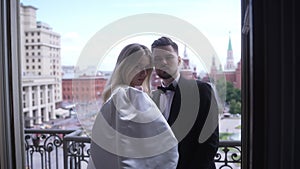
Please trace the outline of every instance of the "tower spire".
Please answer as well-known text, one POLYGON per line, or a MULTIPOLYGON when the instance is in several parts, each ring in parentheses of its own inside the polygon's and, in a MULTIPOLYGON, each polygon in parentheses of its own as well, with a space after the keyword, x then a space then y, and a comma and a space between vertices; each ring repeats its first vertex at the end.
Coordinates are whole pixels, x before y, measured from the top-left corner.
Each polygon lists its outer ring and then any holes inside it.
POLYGON ((234 60, 232 47, 231 40, 231 35, 230 37, 231 32, 229 30, 229 39, 227 53, 227 57, 226 61, 225 70, 233 70, 235 69, 234 60))
POLYGON ((230 34, 231 32, 229 30, 229 38, 228 51, 232 51, 231 39, 230 34))

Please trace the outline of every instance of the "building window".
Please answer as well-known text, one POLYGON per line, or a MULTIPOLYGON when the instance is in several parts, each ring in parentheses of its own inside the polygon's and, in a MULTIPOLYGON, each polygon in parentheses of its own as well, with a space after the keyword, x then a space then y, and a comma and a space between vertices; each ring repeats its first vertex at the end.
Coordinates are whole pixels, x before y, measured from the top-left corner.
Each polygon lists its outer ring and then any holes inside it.
POLYGON ((41 62, 41 59, 38 59, 38 62, 41 62))
POLYGON ((35 66, 33 64, 32 69, 35 69, 35 66))
POLYGON ((40 42, 40 39, 37 39, 37 42, 40 42))
POLYGON ((26 69, 29 69, 29 66, 26 66, 26 69))
POLYGON ((25 49, 28 50, 28 46, 26 46, 25 49))
POLYGON ((38 37, 40 34, 40 32, 37 32, 38 37))
POLYGON ((38 69, 41 69, 41 67, 42 66, 38 65, 38 69))
POLYGON ((32 56, 36 55, 34 53, 34 52, 32 52, 32 56))
POLYGON ((38 52, 38 56, 40 56, 40 52, 38 52))
POLYGON ((25 43, 28 43, 28 39, 27 40, 26 38, 25 43))
POLYGON ((28 33, 25 33, 25 36, 28 36, 28 33))
POLYGON ((38 72, 38 75, 41 75, 41 72, 38 72))
POLYGON ((37 46, 38 49, 40 49, 40 46, 37 46))
POLYGON ((34 49, 34 46, 31 46, 32 49, 34 49))
POLYGON ((31 42, 34 43, 34 39, 32 39, 31 42))
POLYGON ((32 32, 31 35, 34 36, 34 32, 32 32))
POLYGON ((28 52, 26 52, 26 56, 30 55, 28 53, 28 52))
POLYGON ((32 59, 32 62, 35 62, 35 59, 32 59))

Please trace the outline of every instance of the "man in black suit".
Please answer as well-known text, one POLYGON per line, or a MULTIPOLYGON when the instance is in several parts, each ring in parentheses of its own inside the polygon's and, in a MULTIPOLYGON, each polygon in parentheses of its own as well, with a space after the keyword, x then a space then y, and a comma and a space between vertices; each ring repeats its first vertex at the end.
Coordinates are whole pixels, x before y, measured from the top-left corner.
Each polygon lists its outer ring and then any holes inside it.
POLYGON ((215 157, 218 147, 219 142, 218 119, 218 114, 219 110, 215 93, 211 85, 207 83, 196 80, 186 79, 179 74, 179 67, 181 62, 181 58, 178 54, 178 48, 177 44, 167 37, 161 37, 153 42, 152 47, 152 52, 154 57, 154 61, 156 73, 162 80, 162 86, 158 87, 158 90, 153 92, 153 99, 161 110, 167 120, 179 142, 178 146, 179 158, 177 169, 215 169, 214 157, 215 157))

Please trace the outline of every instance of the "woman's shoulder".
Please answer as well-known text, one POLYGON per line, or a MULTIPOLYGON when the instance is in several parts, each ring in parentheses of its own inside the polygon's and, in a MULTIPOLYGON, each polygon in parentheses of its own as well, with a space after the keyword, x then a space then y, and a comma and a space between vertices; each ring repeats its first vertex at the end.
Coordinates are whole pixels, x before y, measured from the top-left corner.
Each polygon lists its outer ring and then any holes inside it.
POLYGON ((148 94, 140 90, 130 86, 121 86, 117 88, 112 92, 112 95, 110 99, 108 100, 112 100, 116 103, 117 102, 137 103, 142 102, 147 102, 151 101, 151 100, 148 94))
POLYGON ((138 95, 144 96, 147 95, 146 93, 140 90, 130 86, 120 86, 113 90, 112 95, 112 97, 126 96, 132 98, 132 97, 136 97, 138 95))
POLYGON ((103 107, 103 110, 107 107, 111 113, 111 109, 112 110, 118 114, 122 119, 122 120, 126 119, 126 120, 130 119, 136 122, 142 121, 145 122, 150 122, 159 117, 161 114, 160 110, 158 109, 156 105, 153 101, 148 95, 148 94, 132 87, 121 87, 115 89, 111 97, 103 107), (113 109, 110 108, 113 107, 113 109))

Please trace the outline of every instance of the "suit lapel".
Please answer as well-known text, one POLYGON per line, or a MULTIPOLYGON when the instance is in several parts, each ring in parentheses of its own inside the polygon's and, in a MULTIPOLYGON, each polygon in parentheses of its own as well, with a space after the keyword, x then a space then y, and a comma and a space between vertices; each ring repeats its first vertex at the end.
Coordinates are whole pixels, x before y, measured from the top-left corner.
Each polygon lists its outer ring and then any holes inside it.
POLYGON ((180 78, 176 87, 175 93, 173 98, 170 110, 170 115, 168 121, 169 125, 172 125, 175 121, 178 116, 180 110, 181 104, 181 95, 179 86, 183 86, 182 84, 184 83, 184 79, 180 77, 180 78))
MULTIPOLYGON (((188 81, 185 79, 181 77, 180 78, 176 87, 172 102, 171 104, 170 113, 169 117, 167 121, 170 126, 175 122, 179 114, 181 105, 181 94, 180 89, 181 88, 185 88, 188 87, 187 84, 188 81), (180 88, 179 87, 180 85, 180 88)), ((159 90, 154 90, 152 94, 152 98, 156 104, 159 109, 160 109, 160 99, 161 91, 159 90)))

